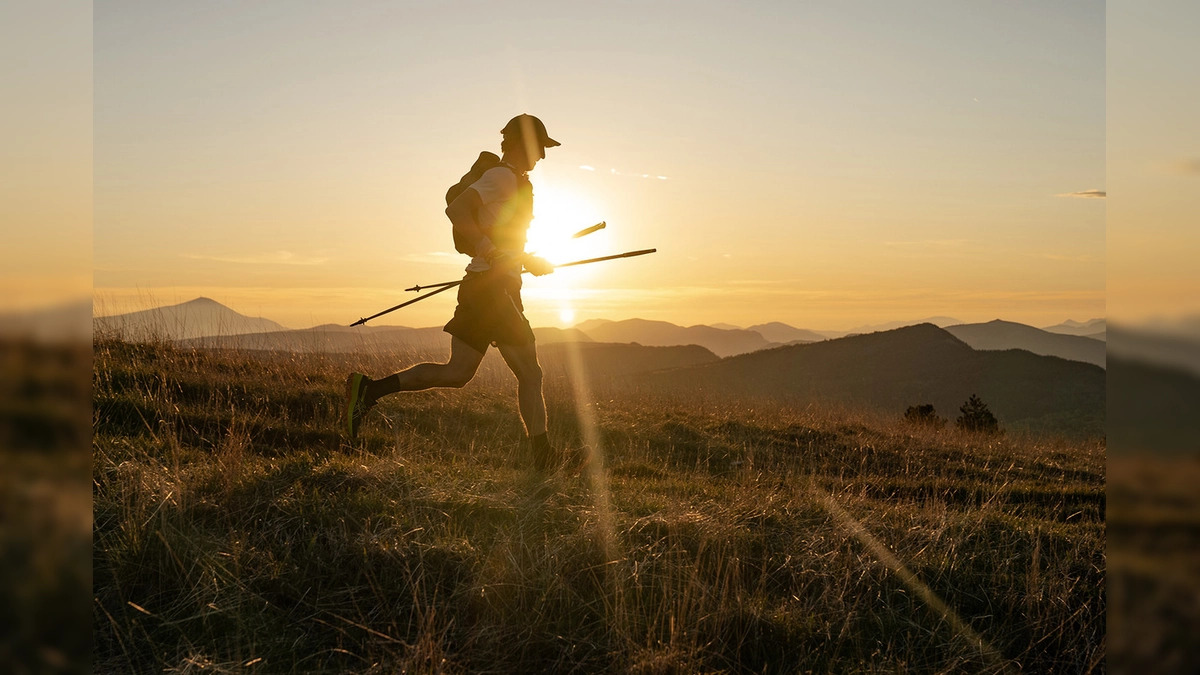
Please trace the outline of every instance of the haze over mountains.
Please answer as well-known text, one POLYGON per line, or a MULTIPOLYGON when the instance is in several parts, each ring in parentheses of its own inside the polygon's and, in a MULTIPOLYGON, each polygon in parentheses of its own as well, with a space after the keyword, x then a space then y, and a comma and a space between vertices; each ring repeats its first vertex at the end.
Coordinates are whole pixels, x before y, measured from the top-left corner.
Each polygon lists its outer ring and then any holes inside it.
POLYGON ((1092 337, 1096 339, 1105 340, 1104 336, 1107 329, 1106 319, 1101 318, 1097 318, 1084 322, 1080 322, 1072 320, 1068 320, 1060 324, 1043 328, 1047 332, 1069 335, 1092 337))
MULTIPOLYGON (((1084 322, 1068 321, 1046 330, 999 320, 981 324, 963 324, 949 317, 933 317, 921 322, 894 322, 861 326, 852 331, 828 331, 797 328, 781 322, 762 323, 743 329, 728 324, 680 326, 668 322, 636 319, 617 321, 598 319, 584 321, 571 328, 540 327, 534 330, 541 345, 569 341, 667 346, 698 345, 722 358, 787 345, 809 343, 851 335, 885 331, 921 323, 942 326, 971 346, 983 350, 1021 349, 1040 354, 1104 366, 1104 344, 1080 335, 1106 330, 1104 318, 1084 322)), ((245 316, 208 298, 199 298, 185 303, 120 315, 95 318, 94 324, 98 331, 116 332, 135 339, 153 338, 180 341, 189 346, 270 350, 343 352, 388 349, 439 350, 448 348, 449 338, 439 327, 371 326, 350 327, 330 324, 299 330, 288 329, 269 319, 245 316)))
POLYGON ((694 344, 701 345, 721 357, 750 352, 772 346, 771 342, 758 332, 739 329, 722 329, 704 325, 681 327, 668 322, 637 319, 620 321, 593 320, 580 323, 576 327, 597 342, 622 343, 636 343, 649 346, 664 346, 694 344))
MULTIPOLYGON (((907 406, 932 402, 943 417, 954 418, 960 405, 973 393, 982 397, 1005 427, 1088 436, 1104 435, 1104 343, 1086 337, 1054 333, 1006 321, 940 326, 928 323, 851 336, 826 338, 826 334, 774 322, 743 329, 700 325, 683 327, 668 322, 633 319, 624 321, 590 320, 568 329, 536 328, 540 357, 548 377, 567 377, 580 364, 592 379, 710 397, 767 397, 797 401, 831 401, 869 407, 901 415, 907 406)), ((97 330, 173 341, 189 347, 336 353, 350 352, 407 353, 422 359, 448 354, 450 338, 440 327, 369 326, 355 327, 328 325, 292 331, 266 319, 247 317, 206 298, 188 303, 96 320, 97 330)))

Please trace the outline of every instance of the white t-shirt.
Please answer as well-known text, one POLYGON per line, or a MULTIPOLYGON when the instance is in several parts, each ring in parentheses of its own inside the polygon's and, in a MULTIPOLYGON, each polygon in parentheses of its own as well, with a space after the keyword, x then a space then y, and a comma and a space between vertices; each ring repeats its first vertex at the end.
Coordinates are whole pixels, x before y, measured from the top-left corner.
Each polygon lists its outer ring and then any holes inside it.
MULTIPOLYGON (((485 232, 490 231, 506 204, 517 194, 517 179, 512 170, 504 166, 497 166, 486 171, 470 188, 475 190, 480 195, 483 205, 477 213, 478 224, 485 232)), ((482 272, 491 268, 483 256, 475 256, 464 270, 468 272, 482 272)), ((510 253, 518 254, 524 251, 506 251, 510 253)))

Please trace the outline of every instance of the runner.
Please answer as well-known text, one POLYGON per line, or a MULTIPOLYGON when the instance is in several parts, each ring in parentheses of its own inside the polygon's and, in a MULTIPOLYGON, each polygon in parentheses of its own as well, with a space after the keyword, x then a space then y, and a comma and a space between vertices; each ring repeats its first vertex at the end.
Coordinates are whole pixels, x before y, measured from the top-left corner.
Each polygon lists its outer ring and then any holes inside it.
MULTIPOLYGON (((453 317, 443 329, 452 336, 450 361, 443 363, 423 363, 377 380, 355 372, 347 378, 346 427, 351 438, 355 437, 367 413, 383 395, 441 387, 462 387, 473 378, 489 346, 496 346, 518 381, 518 403, 531 448, 534 467, 543 472, 556 468, 564 459, 548 442, 546 409, 542 389, 542 371, 538 362, 533 332, 524 314, 520 292, 522 269, 539 276, 553 272, 554 266, 545 260, 525 253, 526 235, 533 213, 533 191, 527 174, 545 155, 545 149, 561 145, 548 136, 545 125, 536 117, 524 113, 510 120, 502 129, 501 158, 450 202, 445 212, 453 224, 456 246, 473 256, 458 291, 458 303, 453 317)), ((572 464, 578 466, 587 460, 581 451, 572 455, 572 464)))

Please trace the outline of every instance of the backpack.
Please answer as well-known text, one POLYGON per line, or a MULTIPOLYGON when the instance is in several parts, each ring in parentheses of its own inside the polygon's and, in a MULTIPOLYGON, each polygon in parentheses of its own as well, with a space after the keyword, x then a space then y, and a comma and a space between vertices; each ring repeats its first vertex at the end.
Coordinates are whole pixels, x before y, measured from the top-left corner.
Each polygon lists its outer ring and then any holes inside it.
MULTIPOLYGON (((497 166, 501 165, 500 157, 491 152, 483 151, 470 169, 459 181, 448 189, 445 197, 447 206, 460 196, 464 191, 481 178, 486 171, 497 166)), ((465 241, 456 229, 453 233, 455 249, 460 253, 468 255, 474 255, 474 247, 472 242, 465 241)))

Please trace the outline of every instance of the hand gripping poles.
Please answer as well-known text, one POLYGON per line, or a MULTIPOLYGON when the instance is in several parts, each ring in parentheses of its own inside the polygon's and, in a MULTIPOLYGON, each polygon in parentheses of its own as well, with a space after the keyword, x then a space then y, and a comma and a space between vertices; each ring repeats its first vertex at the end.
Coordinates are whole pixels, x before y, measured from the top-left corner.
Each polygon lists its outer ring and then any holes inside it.
MULTIPOLYGON (((365 318, 361 318, 349 326, 363 325, 367 322, 374 319, 460 285, 462 280, 445 282, 423 286, 415 286, 405 290, 410 291, 418 291, 433 288, 437 289, 430 292, 365 318)), ((555 269, 560 268, 644 255, 656 252, 656 248, 652 248, 575 261, 556 265, 555 269)))

